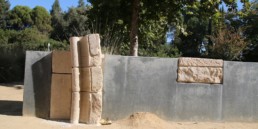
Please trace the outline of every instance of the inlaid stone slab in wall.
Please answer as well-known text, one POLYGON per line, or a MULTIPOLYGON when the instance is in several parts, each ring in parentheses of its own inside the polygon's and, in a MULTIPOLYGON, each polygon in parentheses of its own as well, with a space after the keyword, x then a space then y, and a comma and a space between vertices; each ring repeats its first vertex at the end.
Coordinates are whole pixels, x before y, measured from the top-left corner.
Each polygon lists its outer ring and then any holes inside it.
POLYGON ((178 70, 178 81, 181 82, 189 82, 210 83, 222 83, 223 73, 223 72, 222 68, 204 67, 179 67, 178 70))
POLYGON ((223 60, 208 59, 200 58, 179 58, 178 63, 178 76, 177 81, 179 82, 198 83, 217 84, 221 84, 223 81, 223 60))
POLYGON ((198 58, 179 58, 178 66, 181 67, 189 67, 187 66, 196 67, 223 67, 223 60, 212 59, 198 58))

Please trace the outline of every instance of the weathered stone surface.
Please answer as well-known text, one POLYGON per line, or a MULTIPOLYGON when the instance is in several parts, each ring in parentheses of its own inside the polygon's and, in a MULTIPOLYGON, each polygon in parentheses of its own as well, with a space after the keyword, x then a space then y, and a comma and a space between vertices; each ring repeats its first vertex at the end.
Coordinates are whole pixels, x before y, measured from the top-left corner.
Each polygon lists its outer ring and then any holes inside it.
POLYGON ((72 59, 71 57, 72 61, 72 67, 79 67, 79 57, 78 44, 81 38, 82 37, 71 37, 70 40, 70 47, 71 55, 72 59))
POLYGON ((89 57, 90 55, 89 48, 88 37, 86 36, 82 38, 81 39, 78 44, 78 47, 79 57, 89 57))
POLYGON ((52 56, 52 72, 55 73, 71 73, 71 66, 72 68, 71 59, 71 53, 68 51, 53 51, 52 56))
POLYGON ((99 124, 101 118, 102 110, 102 92, 97 92, 99 93, 92 93, 91 96, 92 101, 90 113, 90 117, 89 124, 99 124))
POLYGON ((99 38, 98 36, 96 37, 96 35, 91 35, 93 36, 86 36, 81 39, 79 43, 79 66, 82 67, 87 67, 100 66, 101 64, 102 59, 101 58, 101 53, 99 41, 96 39, 94 38, 99 38), (91 40, 91 49, 90 47, 89 40, 91 40), (90 52, 90 48, 92 52, 93 51, 94 54, 91 54, 90 52), (99 43, 96 43, 97 42, 99 43))
POLYGON ((204 67, 179 67, 178 70, 178 82, 188 82, 205 83, 222 83, 223 76, 223 72, 222 68, 204 67))
POLYGON ((91 81, 92 87, 92 92, 98 92, 102 89, 103 85, 103 75, 101 67, 92 67, 91 70, 92 74, 90 75, 92 75, 91 79, 92 77, 92 83, 91 81))
POLYGON ((81 87, 81 92, 91 92, 91 69, 89 68, 80 68, 80 81, 81 86, 80 89, 81 87))
POLYGON ((208 59, 200 58, 179 58, 178 65, 179 67, 183 67, 181 66, 186 67, 190 66, 197 67, 223 67, 223 60, 208 59))
POLYGON ((90 111, 92 106, 91 99, 91 94, 88 92, 81 92, 81 96, 80 107, 80 122, 83 123, 89 123, 90 117, 90 111))
POLYGON ((100 41, 99 34, 91 34, 87 36, 89 37, 88 38, 90 50, 90 54, 93 56, 100 55, 101 54, 100 45, 100 41))
POLYGON ((94 57, 88 56, 89 57, 83 56, 85 57, 80 57, 80 60, 79 58, 80 62, 80 67, 89 67, 100 66, 102 64, 102 60, 100 55, 96 56, 92 56, 94 57))
POLYGON ((70 119, 71 123, 76 124, 80 123, 79 122, 80 112, 80 92, 72 92, 72 96, 71 109, 71 117, 70 119))
POLYGON ((70 119, 71 109, 71 74, 52 74, 51 94, 50 113, 50 119, 70 119))
POLYGON ((72 68, 72 92, 79 92, 80 90, 80 72, 79 68, 72 68))

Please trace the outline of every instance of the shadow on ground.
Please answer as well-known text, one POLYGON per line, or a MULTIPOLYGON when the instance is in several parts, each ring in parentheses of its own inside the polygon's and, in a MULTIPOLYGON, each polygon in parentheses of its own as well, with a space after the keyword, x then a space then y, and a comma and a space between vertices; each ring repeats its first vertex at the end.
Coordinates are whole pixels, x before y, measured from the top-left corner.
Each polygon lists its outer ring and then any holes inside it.
POLYGON ((4 100, 0 100, 0 114, 3 115, 19 116, 23 115, 22 114, 22 107, 23 103, 22 101, 18 101, 4 100))

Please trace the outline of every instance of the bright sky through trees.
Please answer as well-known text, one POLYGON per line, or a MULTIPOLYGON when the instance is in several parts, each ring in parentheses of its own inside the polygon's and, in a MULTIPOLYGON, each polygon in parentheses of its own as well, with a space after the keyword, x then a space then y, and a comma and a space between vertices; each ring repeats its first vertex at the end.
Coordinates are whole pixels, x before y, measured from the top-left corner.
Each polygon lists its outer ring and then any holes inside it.
MULTIPOLYGON (((42 6, 44 7, 49 11, 51 9, 52 5, 54 2, 54 0, 9 0, 11 5, 11 8, 15 7, 17 5, 29 6, 31 8, 35 8, 33 7, 40 5, 38 6, 42 6)), ((62 10, 67 11, 69 7, 74 6, 74 7, 78 5, 78 0, 59 0, 60 4, 62 8, 62 10)), ((85 3, 87 3, 86 1, 88 0, 85 0, 85 3)))
MULTIPOLYGON (((50 10, 52 5, 54 2, 54 0, 9 0, 11 4, 11 8, 12 8, 17 5, 21 5, 28 6, 31 8, 33 8, 38 5, 45 7, 48 11, 50 10)), ((67 11, 69 7, 73 6, 77 6, 78 4, 78 0, 59 0, 61 6, 64 11, 67 11)), ((240 10, 242 5, 242 3, 241 5, 240 0, 238 0, 238 6, 240 10)), ((88 0, 85 0, 85 3, 87 3, 86 1, 88 0)))

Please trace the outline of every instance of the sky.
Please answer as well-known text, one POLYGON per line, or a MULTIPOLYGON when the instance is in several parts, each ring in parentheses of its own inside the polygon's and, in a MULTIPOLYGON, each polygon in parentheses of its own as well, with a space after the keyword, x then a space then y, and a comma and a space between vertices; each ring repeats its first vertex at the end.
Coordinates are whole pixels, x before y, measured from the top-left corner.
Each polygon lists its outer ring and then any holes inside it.
MULTIPOLYGON (((40 5, 38 6, 42 6, 44 7, 49 11, 50 11, 55 0, 9 0, 9 1, 11 5, 11 9, 17 5, 29 6, 31 8, 35 8, 33 7, 40 5)), ((67 11, 69 7, 73 7, 72 6, 76 7, 78 5, 78 1, 80 0, 59 0, 60 4, 61 7, 63 11, 67 11)), ((86 0, 84 0, 85 2, 86 4, 86 0)))
MULTIPOLYGON (((33 8, 38 5, 45 7, 48 11, 50 11, 53 3, 54 3, 54 0, 9 0, 11 4, 11 10, 14 6, 18 5, 29 6, 31 8, 33 8)), ((73 7, 72 6, 76 7, 78 5, 78 1, 80 0, 59 0, 61 7, 63 11, 67 11, 69 7, 73 7)), ((241 0, 238 0, 238 6, 240 10, 242 5, 239 1, 241 0)), ((84 0, 85 2, 86 4, 86 0, 84 0)))

